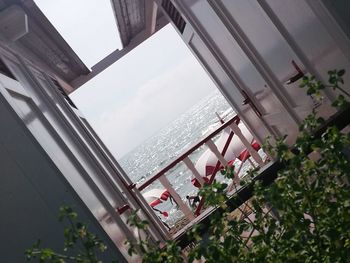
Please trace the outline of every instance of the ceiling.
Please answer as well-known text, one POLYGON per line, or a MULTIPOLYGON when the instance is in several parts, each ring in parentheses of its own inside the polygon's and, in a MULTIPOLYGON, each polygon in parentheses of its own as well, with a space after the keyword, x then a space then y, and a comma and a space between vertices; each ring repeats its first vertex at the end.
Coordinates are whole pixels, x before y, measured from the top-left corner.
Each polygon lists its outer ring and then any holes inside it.
POLYGON ((25 56, 25 58, 33 62, 42 66, 47 67, 54 73, 60 77, 68 83, 75 79, 79 76, 88 74, 90 71, 84 64, 67 43, 32 0, 0 0, 0 11, 14 4, 20 6, 27 15, 29 32, 25 35, 16 41, 14 47, 18 54, 25 56))
POLYGON ((124 47, 128 46, 134 39, 142 35, 143 39, 147 38, 164 26, 169 22, 164 16, 162 12, 158 9, 156 4, 151 0, 111 0, 112 5, 120 36, 122 43, 124 47))

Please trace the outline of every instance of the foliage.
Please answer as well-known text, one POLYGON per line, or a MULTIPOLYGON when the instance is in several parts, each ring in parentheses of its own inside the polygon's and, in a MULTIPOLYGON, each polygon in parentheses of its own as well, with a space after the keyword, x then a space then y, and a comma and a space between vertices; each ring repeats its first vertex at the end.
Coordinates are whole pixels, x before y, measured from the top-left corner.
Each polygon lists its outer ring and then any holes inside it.
MULTIPOLYGON (((314 138, 312 134, 324 121, 314 110, 304 121, 300 127, 300 134, 292 150, 285 143, 284 138, 276 139, 273 145, 267 142, 264 148, 271 156, 283 163, 285 167, 279 172, 275 183, 268 187, 263 187, 259 181, 255 182, 254 198, 239 208, 241 216, 232 216, 225 204, 227 198, 223 190, 227 187, 216 182, 201 189, 200 194, 205 200, 208 205, 219 205, 224 212, 213 215, 204 235, 199 234, 197 227, 189 234, 194 241, 187 258, 188 262, 205 258, 205 262, 350 262, 350 198, 349 183, 350 171, 349 158, 350 134, 343 134, 335 127, 329 127, 320 138, 314 138)), ((325 85, 313 77, 305 76, 301 86, 307 88, 307 93, 317 100, 322 100, 322 90, 330 86, 349 96, 342 88, 344 70, 329 71, 329 85, 325 85)), ((343 95, 339 95, 333 106, 343 108, 349 105, 343 95)), ((241 184, 252 183, 257 172, 255 169, 241 184)), ((231 179, 234 173, 233 168, 228 168, 222 173, 231 179)), ((151 255, 163 253, 164 249, 151 250, 151 255)), ((175 242, 170 242, 171 247, 177 246, 175 242)), ((170 262, 165 256, 163 261, 156 262, 170 262)), ((173 256, 166 252, 166 257, 173 256)))
POLYGON ((148 226, 148 222, 144 220, 140 220, 137 215, 137 211, 133 211, 129 217, 127 223, 132 227, 136 227, 139 231, 137 243, 128 242, 129 248, 128 252, 131 257, 134 254, 142 253, 143 257, 143 262, 148 263, 159 263, 163 262, 176 263, 180 263, 184 261, 181 255, 181 250, 175 243, 171 241, 167 241, 166 244, 161 244, 158 242, 155 244, 151 242, 146 230, 148 226), (143 238, 140 230, 147 236, 143 238), (161 249, 159 248, 164 247, 161 249))
MULTIPOLYGON (((344 135, 335 127, 328 127, 320 138, 315 138, 313 134, 325 121, 317 116, 317 112, 313 111, 300 126, 300 133, 292 150, 284 143, 285 138, 275 139, 273 144, 266 142, 264 149, 268 154, 284 164, 284 168, 278 172, 277 180, 267 188, 258 181, 253 180, 258 171, 254 170, 241 182, 242 186, 246 184, 254 184, 254 197, 237 209, 238 211, 231 212, 226 204, 227 198, 225 191, 226 186, 217 182, 203 187, 199 193, 205 200, 206 204, 219 206, 223 212, 213 214, 204 234, 200 234, 201 226, 197 225, 187 234, 193 242, 185 257, 175 241, 169 241, 164 244, 150 242, 147 232, 148 223, 139 219, 134 211, 127 222, 139 230, 139 239, 137 243, 129 243, 129 254, 142 254, 143 262, 167 262, 174 263, 204 259, 208 262, 311 262, 350 262, 350 193, 349 189, 350 169, 350 133, 344 135)), ((86 226, 71 222, 77 216, 69 209, 64 211, 72 226, 65 230, 65 247, 70 248, 80 239, 86 251, 73 258, 78 262, 97 262, 99 261, 87 261, 96 256, 90 251, 96 248, 105 248, 96 237, 87 233, 86 226)), ((301 87, 307 87, 307 94, 318 100, 322 100, 322 92, 326 87, 331 87, 348 96, 350 95, 342 88, 344 70, 329 71, 329 85, 324 84, 313 77, 304 76, 301 87)), ((74 257, 61 256, 49 249, 40 249, 35 246, 26 252, 28 258, 39 258, 41 262, 63 262, 74 257)), ((343 95, 339 95, 333 106, 341 108, 350 106, 343 95)), ((222 173, 231 179, 234 175, 234 167, 229 167, 222 173)))
MULTIPOLYGON (((343 77, 345 73, 344 69, 340 70, 332 70, 328 71, 329 78, 328 79, 329 84, 327 85, 316 79, 315 76, 304 76, 302 82, 300 86, 302 88, 307 87, 307 94, 320 101, 323 97, 321 91, 328 87, 332 88, 333 90, 337 90, 346 95, 350 98, 350 94, 342 88, 342 84, 344 84, 344 80, 343 77)), ((340 94, 336 100, 331 104, 336 107, 345 108, 349 106, 349 103, 345 99, 344 95, 340 94)))
POLYGON ((206 205, 211 206, 219 205, 223 207, 224 208, 226 208, 225 203, 225 202, 227 198, 225 191, 228 185, 224 183, 220 183, 215 181, 210 185, 206 184, 199 190, 199 195, 203 197, 205 197, 205 201, 206 205))
POLYGON ((32 248, 26 250, 25 253, 27 260, 37 259, 40 262, 62 263, 66 262, 89 263, 100 263, 101 261, 97 259, 97 251, 102 252, 106 250, 107 248, 100 239, 99 239, 93 234, 88 231, 87 225, 76 221, 78 215, 69 206, 62 206, 60 209, 59 220, 61 221, 66 220, 70 225, 64 229, 64 252, 68 252, 69 250, 73 250, 74 256, 55 252, 50 248, 40 248, 40 240, 33 245, 32 248))

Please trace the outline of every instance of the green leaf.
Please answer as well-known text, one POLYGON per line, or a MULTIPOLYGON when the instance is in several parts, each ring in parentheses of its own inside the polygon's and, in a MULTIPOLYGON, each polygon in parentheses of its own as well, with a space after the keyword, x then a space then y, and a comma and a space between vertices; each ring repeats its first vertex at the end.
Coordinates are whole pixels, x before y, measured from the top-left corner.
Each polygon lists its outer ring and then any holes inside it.
POLYGON ((345 71, 346 70, 342 69, 338 71, 337 74, 340 78, 341 77, 345 74, 345 71))
POLYGON ((309 87, 307 90, 307 95, 311 95, 315 93, 316 91, 316 89, 312 86, 313 87, 309 87))
POLYGON ((336 84, 337 80, 337 78, 333 75, 332 74, 329 78, 329 83, 334 84, 336 84))

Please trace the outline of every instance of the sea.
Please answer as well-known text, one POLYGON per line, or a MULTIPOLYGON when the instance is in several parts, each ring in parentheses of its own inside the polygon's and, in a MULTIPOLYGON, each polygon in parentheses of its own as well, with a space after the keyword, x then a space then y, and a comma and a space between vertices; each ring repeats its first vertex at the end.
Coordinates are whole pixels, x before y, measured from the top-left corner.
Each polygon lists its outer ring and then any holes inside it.
MULTIPOLYGON (((221 94, 217 90, 201 100, 180 116, 119 160, 120 164, 134 183, 140 184, 165 167, 194 144, 204 138, 206 134, 218 127, 220 123, 216 113, 222 117, 228 119, 235 114, 232 108, 221 94)), ((193 196, 197 194, 198 189, 191 184, 191 179, 193 175, 182 162, 169 171, 166 175, 174 188, 185 202, 187 195, 193 196)), ((169 214, 170 215, 162 220, 172 227, 177 221, 183 217, 183 213, 178 209, 176 205, 169 202, 164 202, 156 207, 156 208, 169 214)), ((195 163, 207 148, 204 145, 188 157, 195 163)), ((144 193, 152 189, 165 189, 157 180, 142 192, 144 193)))

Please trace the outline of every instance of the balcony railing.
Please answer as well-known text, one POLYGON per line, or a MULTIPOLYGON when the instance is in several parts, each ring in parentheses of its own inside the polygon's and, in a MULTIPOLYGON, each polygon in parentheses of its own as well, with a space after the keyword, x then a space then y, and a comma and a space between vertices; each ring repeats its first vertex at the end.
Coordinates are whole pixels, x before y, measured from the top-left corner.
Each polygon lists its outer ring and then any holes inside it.
POLYGON ((172 179, 178 175, 174 173, 166 174, 178 165, 183 163, 192 174, 194 180, 197 180, 198 186, 201 187, 204 183, 211 184, 214 180, 217 174, 223 167, 227 167, 232 160, 226 160, 224 157, 229 148, 230 143, 241 143, 244 150, 237 156, 241 161, 240 166, 235 173, 235 177, 233 180, 232 185, 237 184, 239 181, 241 169, 244 162, 249 161, 254 166, 262 166, 264 162, 258 152, 258 145, 249 133, 249 137, 241 131, 244 125, 240 121, 240 117, 236 115, 222 124, 216 129, 201 140, 195 144, 174 160, 158 172, 139 185, 132 185, 133 191, 143 192, 147 189, 152 189, 152 185, 158 181, 168 192, 176 203, 179 209, 184 215, 188 222, 190 222, 203 212, 204 199, 198 196, 200 200, 193 212, 184 197, 190 193, 178 193, 167 177, 172 179), (194 164, 189 157, 189 156, 195 152, 205 144, 215 156, 217 160, 215 167, 210 174, 205 179, 196 168, 194 164), (225 131, 230 133, 229 134, 224 145, 217 146, 215 143, 215 139, 225 131), (233 141, 234 136, 236 136, 235 140, 233 141))

